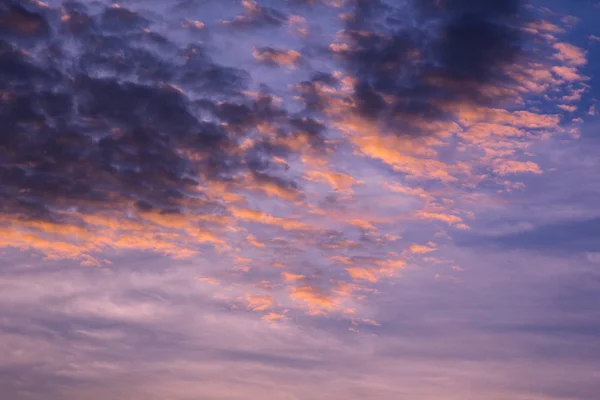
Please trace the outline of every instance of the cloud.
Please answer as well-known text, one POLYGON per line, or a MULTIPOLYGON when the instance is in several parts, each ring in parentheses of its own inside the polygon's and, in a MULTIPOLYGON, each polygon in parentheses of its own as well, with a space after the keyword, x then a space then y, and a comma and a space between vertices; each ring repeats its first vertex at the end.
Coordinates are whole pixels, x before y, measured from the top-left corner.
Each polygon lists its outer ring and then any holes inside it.
POLYGON ((419 3, 413 11, 404 7, 395 7, 385 2, 374 2, 368 5, 364 2, 354 0, 352 13, 347 17, 347 25, 341 36, 341 42, 334 47, 336 54, 356 78, 353 88, 353 101, 362 115, 389 126, 398 127, 408 120, 408 134, 419 135, 419 130, 411 134, 410 125, 421 121, 442 120, 448 117, 446 110, 450 103, 468 103, 491 104, 499 99, 486 91, 486 87, 510 84, 511 79, 507 69, 522 56, 524 36, 520 27, 529 22, 522 16, 526 13, 520 9, 519 2, 507 1, 496 3, 487 1, 476 4, 472 2, 450 1, 442 3, 426 2, 419 3), (420 23, 416 29, 404 23, 398 28, 379 23, 387 18, 398 18, 410 11, 420 23), (422 27, 434 25, 434 31, 422 27), (440 23, 428 25, 428 21, 436 21, 440 23))
POLYGON ((285 218, 278 218, 263 212, 249 209, 233 209, 232 211, 234 216, 238 219, 253 222, 276 226, 287 230, 304 229, 308 228, 307 225, 299 221, 285 218))
MULTIPOLYGON (((587 54, 559 39, 567 30, 532 18, 532 11, 517 2, 448 1, 398 4, 382 1, 287 3, 248 1, 215 4, 187 2, 144 8, 135 3, 105 7, 70 1, 58 7, 34 1, 3 8, 6 37, 0 44, 1 114, 6 126, 0 141, 1 245, 43 255, 49 260, 68 259, 101 268, 127 252, 155 253, 182 261, 200 257, 222 261, 204 264, 198 273, 216 294, 229 297, 231 310, 248 308, 246 296, 273 296, 273 303, 294 311, 323 315, 340 313, 368 297, 374 284, 384 283, 407 265, 397 246, 416 256, 432 249, 409 244, 451 239, 450 231, 470 229, 476 214, 472 209, 490 187, 505 192, 524 189, 523 173, 539 175, 543 172, 531 149, 538 139, 562 132, 563 113, 576 107, 586 90, 580 70, 587 54), (570 109, 547 110, 540 101, 559 95, 570 109), (257 62, 283 68, 257 68, 257 62)), ((274 313, 288 316, 275 306, 274 313)))
POLYGON ((27 1, 0 4, 0 263, 0 392, 13 399, 145 399, 202 397, 239 399, 424 398, 596 399, 597 363, 597 236, 597 148, 593 126, 583 121, 594 87, 581 70, 594 58, 565 41, 578 41, 568 19, 525 2, 468 0, 378 1, 130 1, 108 7, 96 2, 27 1))
POLYGON ((551 252, 592 252, 600 234, 600 230, 598 226, 599 219, 595 218, 594 219, 569 221, 547 225, 543 225, 524 231, 493 237, 485 238, 482 242, 510 248, 523 249, 528 249, 551 252))
POLYGON ((352 279, 357 280, 365 280, 373 283, 378 281, 376 280, 378 280, 375 274, 372 272, 364 268, 346 268, 346 270, 352 279))
POLYGON ((435 242, 430 245, 425 245, 413 244, 408 247, 407 250, 409 253, 420 254, 424 254, 432 252, 436 250, 435 246, 435 242))
POLYGON ((173 255, 190 255, 197 252, 189 240, 225 248, 225 241, 214 232, 194 226, 190 213, 211 216, 226 201, 236 198, 234 193, 225 193, 219 200, 207 201, 213 195, 207 189, 223 182, 228 186, 290 199, 300 199, 302 194, 294 182, 269 169, 274 155, 285 156, 287 151, 263 138, 247 148, 244 138, 253 135, 257 126, 264 124, 294 126, 298 135, 311 135, 314 145, 318 140, 318 126, 306 117, 295 117, 278 108, 269 94, 255 96, 247 91, 248 72, 214 63, 201 45, 180 46, 150 28, 152 22, 135 11, 117 5, 94 11, 83 4, 72 2, 61 7, 59 19, 53 17, 59 10, 37 3, 3 5, 0 15, 11 24, 4 25, 9 35, 0 43, 2 86, 2 117, 6 124, 0 145, 2 187, 0 194, 6 234, 5 245, 63 255, 71 258, 82 257, 89 263, 90 254, 105 247, 152 250, 173 255), (24 221, 40 220, 55 228, 52 239, 42 227, 24 221), (120 218, 132 223, 119 226, 109 222, 120 218), (98 240, 81 235, 86 231, 102 237, 98 240), (73 244, 74 228, 78 229, 79 244, 73 244), (231 100, 225 102, 217 100, 220 95, 231 100))
POLYGON ((290 296, 293 299, 305 303, 311 310, 315 310, 321 312, 334 310, 337 306, 337 300, 322 292, 320 288, 307 285, 303 285, 301 286, 292 288, 292 292, 290 296))
POLYGON ((287 282, 297 282, 302 280, 306 278, 306 276, 300 274, 296 274, 287 272, 282 272, 282 278, 287 282))
MULTIPOLYGON (((198 393, 242 399, 249 394, 263 396, 326 398, 339 395, 357 399, 356 391, 365 390, 387 400, 409 392, 433 398, 453 390, 457 399, 473 393, 500 398, 536 395, 558 400, 566 390, 583 399, 593 399, 596 391, 592 372, 597 359, 596 321, 583 310, 593 310, 596 283, 587 275, 566 279, 560 274, 564 261, 542 256, 524 256, 528 262, 518 263, 520 281, 504 280, 513 257, 506 252, 486 253, 485 274, 469 276, 468 284, 455 287, 408 277, 381 298, 382 308, 371 318, 353 317, 348 321, 319 317, 316 325, 298 326, 295 319, 282 311, 247 312, 247 308, 231 312, 218 303, 213 305, 199 283, 188 279, 198 265, 165 266, 163 260, 153 260, 136 269, 125 258, 107 274, 100 269, 65 268, 57 263, 24 273, 19 257, 2 269, 1 290, 12 302, 3 302, 0 335, 4 356, 0 362, 5 372, 0 380, 4 392, 19 399, 25 386, 30 397, 55 399, 85 397, 94 400, 126 394, 131 398, 183 397, 198 393), (241 372, 253 378, 248 383, 223 373, 222 369, 241 372), (359 372, 366 382, 336 384, 336 377, 351 380, 359 372), (419 381, 423 376, 434 377, 435 383, 423 386, 419 381), (208 378, 209 384, 193 385, 186 380, 208 378), (529 380, 531 371, 537 371, 535 386, 529 380), (570 314, 573 322, 556 324, 570 314), (457 374, 457 366, 473 365, 457 374), (543 275, 533 266, 545 265, 543 275)), ((463 253, 463 261, 473 269, 481 268, 482 256, 476 249, 463 253)))
POLYGON ((0 10, 0 23, 2 27, 0 31, 4 34, 15 37, 30 38, 37 38, 44 37, 50 33, 50 26, 41 13, 28 9, 22 5, 15 2, 9 2, 4 4, 0 10))
POLYGON ((261 319, 270 323, 274 323, 283 322, 288 321, 286 320, 290 319, 283 314, 278 314, 272 312, 262 317, 261 318, 261 319))
POLYGON ((350 175, 342 173, 336 172, 325 171, 311 170, 306 173, 306 179, 316 182, 324 183, 330 185, 333 189, 342 191, 347 189, 355 185, 361 184, 362 182, 355 179, 350 175))
POLYGON ((535 163, 530 161, 526 162, 512 161, 506 161, 499 163, 495 166, 495 170, 498 174, 503 175, 528 172, 536 174, 541 174, 542 172, 539 166, 535 163))
MULTIPOLYGON (((136 40, 113 43, 110 34, 98 33, 90 44, 84 44, 81 55, 71 61, 62 49, 54 58, 54 66, 47 65, 39 58, 21 51, 8 42, 3 43, 4 67, 2 71, 5 93, 3 118, 6 122, 6 133, 1 155, 6 159, 1 172, 5 184, 2 194, 6 212, 31 214, 50 219, 58 216, 50 210, 62 207, 99 208, 117 204, 121 207, 139 207, 163 209, 176 209, 189 194, 197 195, 199 182, 190 176, 202 176, 207 179, 230 175, 239 163, 231 151, 237 146, 218 123, 202 121, 192 110, 192 103, 185 93, 161 82, 170 76, 174 85, 188 78, 188 66, 194 58, 197 63, 194 73, 197 85, 220 83, 226 87, 239 76, 238 71, 219 67, 198 54, 187 60, 182 67, 167 63, 154 51, 145 50, 136 40), (120 61, 108 56, 114 49, 108 46, 115 46, 126 58, 120 61), (73 72, 62 69, 74 61, 78 66, 73 72), (129 73, 139 77, 135 82, 122 80, 129 73)), ((106 10, 97 23, 101 26, 114 23, 122 27, 122 18, 136 20, 136 14, 122 8, 106 10)), ((41 47, 51 42, 40 42, 41 47)))
POLYGON ((262 63, 273 66, 294 67, 301 63, 303 58, 301 54, 295 50, 281 50, 268 47, 261 48, 258 48, 253 51, 253 55, 255 59, 262 63))
POLYGON ((272 305, 274 301, 274 297, 267 295, 248 295, 247 297, 248 305, 248 309, 255 312, 264 311, 269 309, 272 305))
POLYGON ((555 49, 556 49, 557 53, 555 56, 556 59, 570 65, 580 66, 587 64, 586 52, 582 49, 568 43, 561 42, 553 44, 555 49))
POLYGON ((463 221, 461 217, 454 215, 441 213, 429 212, 425 211, 421 211, 417 213, 419 218, 441 221, 451 225, 454 224, 458 224, 463 221))
POLYGON ((576 81, 581 81, 587 78, 580 74, 576 68, 565 66, 553 66, 552 70, 557 76, 567 81, 573 82, 576 81))
POLYGON ((275 9, 267 7, 262 7, 256 0, 242 0, 242 4, 244 8, 243 14, 238 16, 231 20, 225 20, 221 23, 240 29, 253 28, 280 27, 287 20, 287 16, 283 13, 275 9))
POLYGON ((306 18, 298 15, 291 15, 288 19, 289 28, 292 33, 302 36, 305 36, 309 34, 309 30, 306 26, 307 22, 306 18))

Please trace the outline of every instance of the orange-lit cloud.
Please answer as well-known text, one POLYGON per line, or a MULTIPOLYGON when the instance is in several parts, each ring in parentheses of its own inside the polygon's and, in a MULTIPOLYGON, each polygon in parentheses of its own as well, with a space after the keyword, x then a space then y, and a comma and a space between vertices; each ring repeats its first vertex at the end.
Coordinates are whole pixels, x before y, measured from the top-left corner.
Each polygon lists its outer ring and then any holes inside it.
POLYGON ((560 42, 554 44, 554 47, 557 52, 555 55, 556 59, 569 65, 578 66, 586 65, 587 61, 586 52, 582 49, 568 43, 560 42))
POLYGON ((301 286, 292 288, 292 291, 290 297, 295 300, 303 302, 311 309, 315 309, 321 311, 331 311, 337 306, 338 302, 330 296, 323 294, 319 288, 306 285, 301 286))
POLYGON ((256 312, 264 311, 270 308, 273 304, 275 300, 272 296, 266 295, 247 295, 246 299, 248 304, 247 306, 249 310, 256 312))
POLYGON ((378 279, 375 274, 367 269, 363 268, 346 268, 346 270, 352 279, 357 280, 365 280, 371 282, 377 282, 378 279))
MULTIPOLYGON (((324 33, 296 7, 292 16, 252 0, 241 1, 241 14, 221 22, 219 29, 238 35, 245 48, 236 55, 235 65, 222 65, 208 56, 211 47, 195 43, 207 33, 216 34, 208 18, 189 15, 173 24, 195 39, 180 51, 182 59, 168 65, 179 79, 155 78, 151 67, 140 68, 140 91, 156 88, 130 116, 146 115, 133 134, 110 118, 129 118, 116 111, 117 96, 110 97, 105 120, 85 120, 88 128, 106 135, 103 146, 90 147, 95 158, 125 157, 88 170, 111 169, 89 177, 98 179, 98 197, 76 199, 77 191, 47 204, 52 218, 32 217, 20 207, 36 195, 26 191, 11 193, 17 212, 0 217, 0 246, 41 253, 51 260, 67 259, 98 268, 111 262, 108 255, 133 251, 151 252, 179 259, 206 260, 219 272, 199 271, 201 281, 235 299, 237 308, 264 313, 263 321, 286 321, 296 308, 313 315, 326 315, 352 308, 358 315, 362 308, 348 302, 365 299, 383 279, 397 279, 398 272, 414 261, 436 262, 430 253, 442 252, 455 229, 467 229, 476 222, 478 207, 504 204, 500 194, 526 190, 525 174, 541 175, 546 164, 536 159, 536 142, 575 129, 565 126, 564 117, 583 109, 595 115, 595 106, 579 106, 590 89, 581 70, 587 63, 588 51, 563 41, 569 24, 551 19, 526 22, 519 28, 547 51, 507 60, 497 60, 488 73, 505 77, 478 83, 467 76, 462 83, 438 65, 428 65, 428 52, 414 46, 404 49, 403 58, 380 63, 376 57, 363 57, 365 42, 380 56, 395 47, 394 32, 372 26, 349 27, 363 22, 344 1, 311 1, 311 7, 333 7, 341 29, 331 44, 322 42, 322 51, 315 51, 309 42, 324 33), (430 71, 404 87, 395 81, 402 79, 403 64, 430 71), (254 40, 263 33, 294 36, 292 41, 277 40, 274 48, 254 40), (372 82, 390 74, 389 88, 372 82), (367 90, 374 101, 365 103, 360 90, 367 90), (407 94, 410 85, 429 89, 407 94), (265 70, 255 62, 281 67, 265 70), (151 116, 164 111, 166 122, 151 116), (162 101, 151 110, 153 96, 162 101), (210 81, 197 81, 206 73, 210 81), (283 314, 279 306, 293 310, 283 314), (318 67, 327 73, 314 74, 318 67), (377 109, 365 112, 374 103, 377 109)), ((36 20, 15 20, 10 32, 30 37, 39 34, 42 26, 36 20)), ((56 159, 42 158, 18 167, 25 174, 41 165, 55 165, 56 159)), ((86 135, 61 138, 60 146, 101 139, 86 135)), ((66 28, 76 28, 76 15, 67 15, 66 8, 60 11, 66 28)), ((86 165, 83 159, 56 174, 56 179, 86 165)), ((16 93, 0 93, 1 100, 15 106, 16 93)), ((38 57, 31 52, 18 53, 34 66, 38 57)), ((135 84, 114 80, 120 91, 135 84)), ((154 38, 151 26, 138 29, 143 34, 154 38)), ((65 86, 81 82, 67 73, 65 86)), ((121 8, 128 19, 138 17, 121 8)), ((80 182, 64 182, 65 189, 80 182)), ((39 123, 26 120, 28 127, 39 123)))
POLYGON ((298 51, 294 50, 281 50, 270 48, 258 48, 253 50, 253 55, 256 60, 263 63, 287 67, 294 67, 301 63, 303 57, 298 51))

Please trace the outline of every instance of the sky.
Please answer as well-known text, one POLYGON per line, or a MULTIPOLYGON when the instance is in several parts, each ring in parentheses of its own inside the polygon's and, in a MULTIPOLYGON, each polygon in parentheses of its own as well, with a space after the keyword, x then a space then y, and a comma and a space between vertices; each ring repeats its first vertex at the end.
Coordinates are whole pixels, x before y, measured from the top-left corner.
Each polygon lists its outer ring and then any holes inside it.
POLYGON ((108 1, 7 0, 0 4, 0 387, 1 400, 400 400, 597 400, 600 392, 600 143, 599 129, 600 3, 590 0, 139 0, 108 1))

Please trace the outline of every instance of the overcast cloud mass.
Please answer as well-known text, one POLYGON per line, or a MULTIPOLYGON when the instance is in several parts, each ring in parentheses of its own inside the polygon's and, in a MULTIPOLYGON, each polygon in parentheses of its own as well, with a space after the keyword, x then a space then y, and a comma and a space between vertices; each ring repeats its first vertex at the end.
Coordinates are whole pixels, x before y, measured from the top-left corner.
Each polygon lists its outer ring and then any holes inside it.
POLYGON ((4 400, 400 400, 597 400, 600 395, 600 143, 599 129, 600 3, 590 0, 122 0, 119 4, 100 0, 5 0, 0 5, 0 399, 4 400))

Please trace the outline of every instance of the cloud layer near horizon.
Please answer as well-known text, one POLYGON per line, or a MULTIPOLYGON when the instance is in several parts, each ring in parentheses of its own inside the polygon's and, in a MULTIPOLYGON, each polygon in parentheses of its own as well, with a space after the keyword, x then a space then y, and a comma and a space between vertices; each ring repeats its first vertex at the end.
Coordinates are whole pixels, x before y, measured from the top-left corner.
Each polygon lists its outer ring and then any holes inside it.
MULTIPOLYGON (((457 295, 449 286, 472 282, 474 299, 483 296, 470 272, 475 257, 461 248, 486 247, 494 260, 498 250, 526 242, 532 249, 552 243, 539 230, 577 231, 583 221, 522 214, 518 206, 532 196, 529 186, 551 181, 562 163, 578 171, 586 168, 566 163, 564 152, 580 152, 576 144, 593 114, 587 50, 570 42, 574 19, 518 0, 488 1, 461 0, 398 2, 375 0, 167 2, 127 0, 121 3, 12 1, 0 6, 0 116, 4 124, 0 137, 0 246, 19 261, 2 276, 3 296, 15 307, 32 307, 39 316, 47 304, 48 320, 27 320, 7 310, 7 343, 27 343, 51 358, 54 350, 43 336, 55 330, 59 347, 72 340, 77 345, 68 359, 45 365, 39 378, 61 396, 104 396, 84 384, 146 361, 155 363, 160 352, 128 361, 93 349, 97 340, 135 351, 130 337, 174 351, 165 367, 181 371, 162 396, 179 399, 203 395, 174 387, 211 367, 211 362, 191 367, 181 352, 204 354, 216 364, 246 360, 255 372, 281 364, 296 371, 326 365, 287 342, 305 329, 314 330, 313 350, 331 345, 353 355, 349 341, 359 340, 356 358, 367 360, 369 340, 347 338, 347 330, 360 335, 377 332, 393 343, 394 321, 388 312, 397 286, 411 282, 429 292, 440 283, 457 307, 470 297, 457 295), (277 350, 255 349, 256 343, 242 344, 243 350, 227 350, 247 324, 255 335, 268 335, 277 350), (205 348, 171 348, 195 329, 208 329, 205 348), (222 328, 235 331, 218 346, 215 336, 222 328), (207 317, 186 323, 197 306, 207 317), (92 368, 82 366, 95 351, 99 357, 92 368), (154 330, 167 321, 181 329, 154 330), (282 351, 298 352, 298 357, 279 358, 282 351), (515 215, 502 222, 490 216, 515 215), (48 371, 64 363, 55 376, 48 371), (94 291, 90 279, 103 289, 94 291)), ((28 382, 13 385, 11 375, 35 365, 35 355, 14 353, 5 367, 14 398, 28 398, 28 382)), ((250 379, 229 394, 217 383, 205 398, 240 398, 248 384, 258 397, 267 395, 250 379)), ((280 376, 280 398, 314 398, 294 385, 303 379, 280 376)), ((583 384, 579 394, 554 397, 554 391, 522 399, 586 398, 593 385, 583 384)), ((383 376, 374 398, 396 398, 390 382, 383 376)), ((111 396, 143 399, 153 390, 131 393, 125 383, 111 396)), ((527 313, 501 323, 518 330, 520 347, 527 313)), ((409 298, 427 309, 440 303, 425 295, 409 298)), ((505 398, 507 392, 501 376, 490 398, 505 398)), ((421 388, 407 389, 406 395, 442 398, 421 388)), ((509 327, 483 326, 476 337, 484 347, 487 331, 509 327)), ((461 347, 472 339, 449 323, 461 347)), ((596 221, 593 209, 581 208, 581 218, 596 221)), ((469 309, 452 317, 473 319, 478 311, 469 309)), ((414 329, 430 329, 430 321, 415 319, 414 329)), ((549 203, 568 208, 568 200, 553 196, 549 203)), ((593 265, 593 244, 580 248, 593 265)), ((148 379, 159 371, 143 371, 131 380, 148 379)), ((353 375, 337 357, 332 368, 353 375)), ((574 368, 586 368, 586 360, 575 359, 574 368)), ((569 275, 557 265, 551 276, 569 275)), ((559 234, 551 236, 572 248, 559 234)), ((537 284, 532 276, 523 287, 537 284)), ((344 389, 331 394, 343 398, 344 389)))

